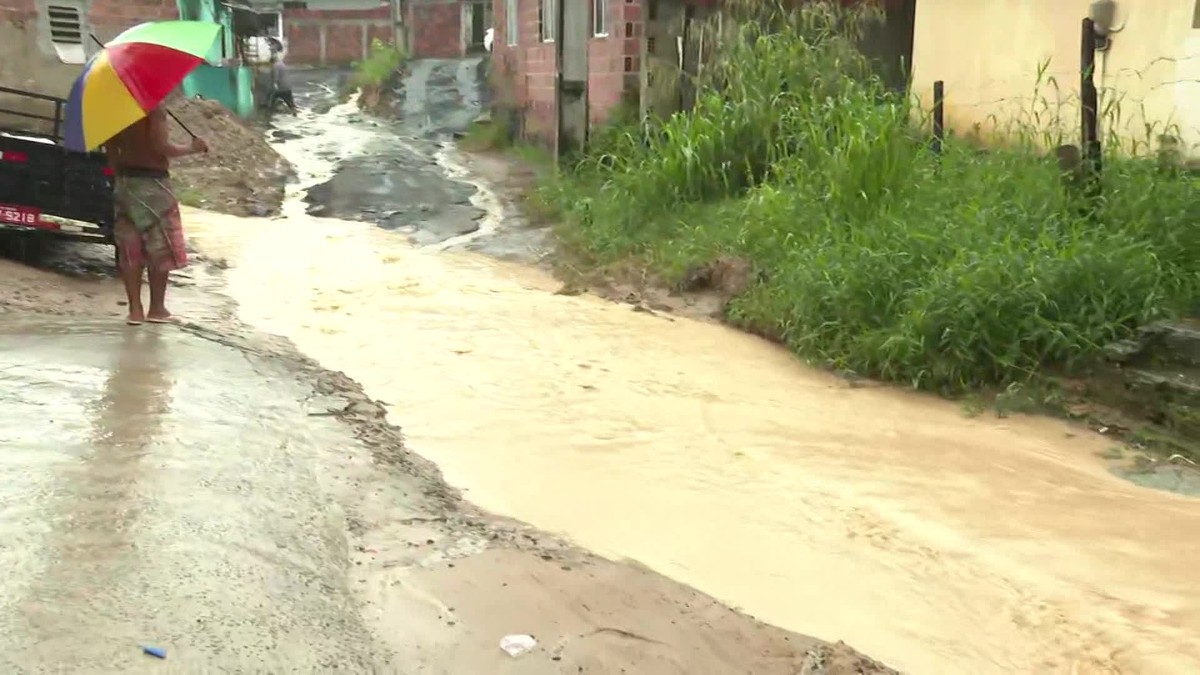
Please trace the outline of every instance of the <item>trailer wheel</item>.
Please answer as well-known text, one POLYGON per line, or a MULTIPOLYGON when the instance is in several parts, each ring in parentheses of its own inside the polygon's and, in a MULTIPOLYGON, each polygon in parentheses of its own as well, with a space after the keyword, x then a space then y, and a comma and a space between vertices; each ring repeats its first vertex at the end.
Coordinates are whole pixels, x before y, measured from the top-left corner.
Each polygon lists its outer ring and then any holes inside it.
POLYGON ((32 264, 40 252, 42 241, 36 234, 30 233, 20 233, 16 238, 18 260, 27 265, 32 264))

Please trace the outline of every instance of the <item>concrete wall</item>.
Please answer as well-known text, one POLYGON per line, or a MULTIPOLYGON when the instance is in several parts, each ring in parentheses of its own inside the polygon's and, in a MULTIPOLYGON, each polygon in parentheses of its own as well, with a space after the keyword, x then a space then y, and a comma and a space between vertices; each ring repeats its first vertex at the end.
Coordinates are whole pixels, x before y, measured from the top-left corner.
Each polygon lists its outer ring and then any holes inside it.
POLYGON ((383 5, 371 9, 335 10, 283 9, 282 17, 288 48, 288 60, 294 64, 319 65, 347 65, 366 58, 373 39, 378 39, 393 45, 396 37, 392 11, 389 6, 383 5))
MULTIPOLYGON (((552 146, 557 128, 555 82, 557 69, 555 43, 540 41, 538 23, 540 0, 493 0, 493 11, 495 38, 492 54, 493 83, 498 104, 515 109, 520 116, 525 139, 552 146), (518 33, 515 46, 507 33, 507 14, 512 5, 516 6, 518 33)), ((607 120, 612 109, 621 102, 628 77, 636 78, 640 51, 640 1, 609 0, 608 35, 591 37, 587 44, 589 121, 593 127, 607 120)))
MULTIPOLYGON (((1044 124, 1057 113, 1070 142, 1077 142, 1081 22, 1087 15, 1090 0, 987 0, 920 0, 916 3, 913 88, 927 106, 931 103, 933 81, 946 81, 946 125, 962 133, 976 133, 985 138, 995 132, 995 121, 1027 120, 1044 124), (1039 67, 1048 64, 1039 84, 1039 67)), ((1200 28, 1193 26, 1197 0, 1119 0, 1116 25, 1124 28, 1114 36, 1110 51, 1097 55, 1097 84, 1101 89, 1101 107, 1118 102, 1120 115, 1104 119, 1105 130, 1122 136, 1125 149, 1146 138, 1145 123, 1153 125, 1152 142, 1172 124, 1191 158, 1200 158, 1200 28)))

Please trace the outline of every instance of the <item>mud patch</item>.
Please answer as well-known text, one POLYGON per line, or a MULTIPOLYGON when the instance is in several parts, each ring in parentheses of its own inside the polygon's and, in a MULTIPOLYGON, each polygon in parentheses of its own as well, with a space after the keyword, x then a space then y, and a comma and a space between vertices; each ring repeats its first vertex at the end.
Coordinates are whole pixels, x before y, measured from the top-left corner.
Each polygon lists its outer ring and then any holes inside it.
POLYGON ((539 167, 511 162, 496 153, 468 152, 460 154, 466 169, 488 186, 497 205, 495 217, 499 224, 486 236, 476 238, 466 243, 461 248, 504 260, 549 268, 553 248, 549 226, 531 207, 527 195, 543 172, 551 167, 539 167))
POLYGON ((316 148, 315 164, 305 161, 301 179, 304 190, 303 201, 310 215, 368 222, 404 236, 419 246, 439 245, 479 231, 486 212, 475 205, 476 187, 453 177, 439 159, 444 147, 444 137, 454 129, 460 116, 473 116, 472 106, 478 106, 478 59, 412 62, 410 72, 396 88, 396 106, 373 105, 360 95, 345 105, 332 105, 346 77, 338 72, 318 71, 298 74, 297 97, 302 109, 298 119, 279 120, 271 136, 283 153, 294 153, 300 148, 316 148), (359 111, 359 106, 390 110, 390 118, 374 118, 359 111), (318 143, 316 139, 328 139, 331 143, 318 143))
POLYGON ((476 231, 485 212, 471 204, 475 188, 467 184, 447 179, 443 170, 432 157, 437 145, 417 139, 405 141, 396 138, 390 146, 368 156, 352 157, 339 162, 334 177, 309 189, 305 198, 310 215, 365 221, 408 236, 418 245, 430 245, 476 231))

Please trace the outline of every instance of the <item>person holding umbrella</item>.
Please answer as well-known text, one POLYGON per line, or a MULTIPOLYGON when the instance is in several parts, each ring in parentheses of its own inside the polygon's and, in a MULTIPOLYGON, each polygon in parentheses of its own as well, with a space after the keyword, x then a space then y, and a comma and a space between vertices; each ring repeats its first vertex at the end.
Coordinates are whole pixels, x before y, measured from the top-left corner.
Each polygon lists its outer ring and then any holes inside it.
POLYGON ((172 317, 165 304, 169 273, 188 264, 179 206, 170 182, 171 160, 209 150, 206 142, 194 134, 189 145, 178 145, 169 140, 167 99, 212 50, 221 28, 218 24, 192 21, 166 21, 140 24, 117 36, 88 61, 67 98, 63 144, 69 149, 86 153, 103 146, 114 172, 115 232, 118 268, 128 297, 128 325, 171 322, 172 317), (143 271, 148 278, 150 289, 149 311, 144 311, 141 294, 143 271))
POLYGON ((169 121, 165 108, 161 105, 105 143, 104 148, 115 175, 114 182, 115 221, 114 234, 118 252, 118 268, 127 293, 129 310, 127 323, 138 326, 143 320, 155 323, 167 323, 172 317, 164 302, 170 272, 184 267, 188 262, 178 201, 170 183, 170 160, 208 151, 208 146, 202 138, 194 135, 190 144, 180 145, 170 142, 168 130, 169 121), (141 293, 143 270, 149 281, 149 309, 143 312, 141 293))

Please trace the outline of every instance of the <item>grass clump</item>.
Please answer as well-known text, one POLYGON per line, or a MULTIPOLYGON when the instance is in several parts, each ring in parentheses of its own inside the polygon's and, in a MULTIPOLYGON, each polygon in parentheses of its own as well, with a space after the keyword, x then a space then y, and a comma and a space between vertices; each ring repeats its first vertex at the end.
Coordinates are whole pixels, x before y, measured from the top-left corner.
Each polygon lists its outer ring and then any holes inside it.
POLYGON ((778 338, 795 352, 839 369, 949 393, 1026 381, 1048 366, 1069 371, 1090 363, 1103 345, 1148 322, 1192 310, 1200 304, 1200 211, 1195 179, 1149 162, 1114 155, 1105 159, 1104 201, 1086 209, 1081 197, 1063 188, 1061 169, 1041 148, 1062 130, 1028 127, 1003 147, 984 153, 950 137, 940 158, 933 153, 910 100, 887 91, 854 45, 874 14, 817 1, 800 6, 732 4, 722 22, 710 28, 711 59, 700 73, 695 107, 668 119, 618 127, 597 135, 578 164, 541 191, 568 216, 560 232, 564 242, 602 266, 637 259, 672 282, 681 280, 690 269, 730 254, 751 261, 757 270, 756 281, 725 308, 731 323, 778 338))
POLYGON ((351 78, 351 85, 356 88, 377 88, 383 85, 398 72, 407 59, 405 52, 398 47, 375 37, 370 45, 370 49, 366 58, 354 64, 354 72, 351 78))

